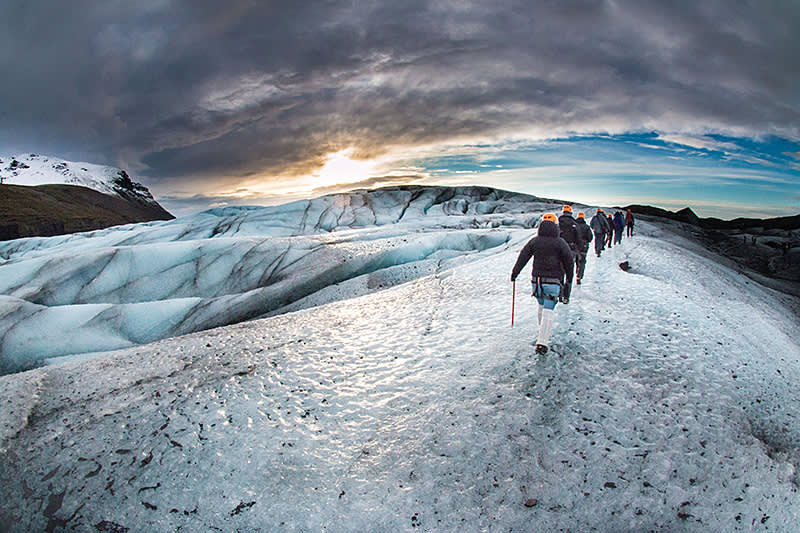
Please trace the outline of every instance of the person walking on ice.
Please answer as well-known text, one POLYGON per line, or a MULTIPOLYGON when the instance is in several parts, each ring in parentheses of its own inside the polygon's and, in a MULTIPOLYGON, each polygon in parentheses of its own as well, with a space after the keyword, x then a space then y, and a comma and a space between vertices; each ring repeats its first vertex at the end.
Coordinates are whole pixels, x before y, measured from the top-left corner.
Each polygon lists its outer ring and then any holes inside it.
POLYGON ((591 221, 590 226, 594 233, 595 245, 595 252, 598 258, 601 254, 601 253, 605 248, 606 235, 608 231, 607 221, 603 209, 597 209, 595 216, 593 216, 591 221))
POLYGON ((633 235, 634 225, 634 217, 631 211, 631 209, 627 209, 625 219, 627 230, 627 237, 631 237, 633 235))
POLYGON ((533 295, 538 301, 538 336, 535 350, 537 354, 547 354, 554 323, 554 310, 557 302, 568 303, 574 268, 573 255, 566 241, 560 237, 557 219, 554 214, 548 213, 543 216, 538 229, 537 235, 528 241, 520 252, 511 274, 511 281, 514 282, 529 260, 533 259, 532 274, 533 295))
POLYGON ((621 245, 624 230, 625 228, 625 222, 623 216, 621 212, 617 211, 614 215, 613 221, 614 227, 614 244, 621 245))
POLYGON ((590 242, 593 240, 593 231, 587 224, 585 220, 585 215, 583 212, 579 212, 577 216, 577 229, 582 242, 582 244, 575 257, 576 273, 575 271, 576 284, 580 285, 585 272, 586 260, 590 242))

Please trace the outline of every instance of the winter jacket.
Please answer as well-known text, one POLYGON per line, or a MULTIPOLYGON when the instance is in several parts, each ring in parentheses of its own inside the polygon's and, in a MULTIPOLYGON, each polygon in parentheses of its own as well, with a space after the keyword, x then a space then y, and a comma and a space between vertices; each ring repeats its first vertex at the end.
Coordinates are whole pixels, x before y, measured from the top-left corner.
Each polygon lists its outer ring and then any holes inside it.
POLYGON ((634 218, 632 212, 628 209, 626 213, 625 220, 627 225, 632 226, 634 225, 634 218))
POLYGON ((601 213, 594 216, 591 221, 590 226, 594 233, 600 234, 604 234, 608 232, 607 223, 604 215, 601 213))
POLYGON ((586 223, 584 219, 580 218, 577 221, 577 225, 578 233, 584 245, 579 250, 585 252, 589 250, 589 244, 593 238, 593 230, 586 223))
POLYGON ((625 223, 621 212, 616 212, 613 219, 614 223, 614 226, 617 231, 621 231, 625 228, 625 223))
POLYGON ((574 268, 573 255, 566 241, 559 236, 559 229, 556 224, 550 221, 541 221, 537 236, 529 240, 521 251, 512 271, 511 280, 515 281, 521 271, 530 259, 533 258, 532 277, 534 281, 538 278, 549 278, 561 281, 572 282, 574 268))
POLYGON ((568 244, 570 249, 574 251, 578 251, 583 249, 584 244, 579 231, 576 220, 569 213, 564 213, 559 218, 558 227, 560 231, 560 235, 568 244))

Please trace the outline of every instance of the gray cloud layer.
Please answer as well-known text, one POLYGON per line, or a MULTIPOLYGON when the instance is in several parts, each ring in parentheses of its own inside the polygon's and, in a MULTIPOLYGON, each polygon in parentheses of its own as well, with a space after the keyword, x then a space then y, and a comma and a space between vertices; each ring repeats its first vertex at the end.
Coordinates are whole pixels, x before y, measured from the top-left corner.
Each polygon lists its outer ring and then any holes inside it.
POLYGON ((0 4, 0 146, 31 146, 60 155, 128 166, 143 162, 142 172, 155 180, 184 175, 207 176, 305 171, 323 161, 325 153, 354 145, 361 156, 377 154, 390 145, 430 143, 461 136, 502 134, 521 130, 559 135, 567 132, 653 130, 672 132, 717 131, 738 135, 772 133, 796 139, 800 134, 800 59, 798 55, 800 3, 740 1, 671 2, 634 0, 550 2, 457 0, 435 2, 382 0, 366 1, 250 1, 170 0, 150 1, 147 7, 121 0, 33 1, 0 4))

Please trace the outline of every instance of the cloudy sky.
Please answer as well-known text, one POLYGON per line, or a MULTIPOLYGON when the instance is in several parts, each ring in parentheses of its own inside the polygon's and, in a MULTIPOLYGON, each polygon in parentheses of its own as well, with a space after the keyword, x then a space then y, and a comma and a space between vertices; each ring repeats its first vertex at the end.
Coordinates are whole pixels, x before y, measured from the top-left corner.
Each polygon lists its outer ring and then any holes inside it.
POLYGON ((800 2, 789 0, 673 2, 634 0, 581 1, 443 0, 289 0, 283 1, 129 0, 7 0, 0 3, 0 154, 35 153, 126 168, 176 215, 223 204, 272 204, 347 188, 395 183, 480 184, 600 205, 647 203, 675 210, 690 205, 702 216, 779 216, 800 213, 800 2))

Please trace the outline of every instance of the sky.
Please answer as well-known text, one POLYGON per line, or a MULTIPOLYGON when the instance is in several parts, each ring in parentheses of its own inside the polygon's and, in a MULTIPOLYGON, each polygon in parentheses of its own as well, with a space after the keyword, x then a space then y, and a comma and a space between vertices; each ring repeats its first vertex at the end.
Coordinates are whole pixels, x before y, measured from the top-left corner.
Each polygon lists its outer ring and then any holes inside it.
POLYGON ((224 5, 206 0, 152 0, 148 2, 8 0, 0 5, 0 154, 35 153, 124 168, 147 186, 167 209, 179 215, 218 205, 245 204, 271 205, 346 189, 400 183, 485 185, 595 205, 649 204, 674 210, 689 206, 702 216, 782 216, 800 213, 800 43, 800 3, 788 1, 540 1, 284 1, 231 0, 224 5))

